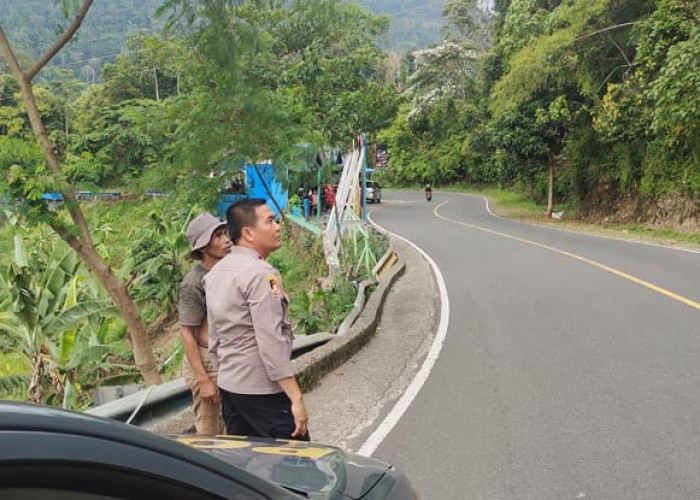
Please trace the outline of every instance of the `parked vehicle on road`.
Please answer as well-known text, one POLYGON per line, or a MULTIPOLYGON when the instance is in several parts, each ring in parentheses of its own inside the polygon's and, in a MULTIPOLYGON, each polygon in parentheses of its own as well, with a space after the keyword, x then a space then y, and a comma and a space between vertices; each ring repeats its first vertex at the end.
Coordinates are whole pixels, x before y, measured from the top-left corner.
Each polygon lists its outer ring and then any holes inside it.
POLYGON ((366 187, 367 185, 366 194, 366 199, 368 203, 381 203, 382 196, 381 187, 379 184, 374 181, 366 181, 366 187))
POLYGON ((284 440, 254 440, 233 436, 160 436, 111 420, 49 407, 0 401, 0 498, 61 500, 148 499, 277 499, 282 500, 304 498, 345 499, 417 499, 406 477, 392 466, 376 460, 343 452, 338 448, 309 443, 284 440))

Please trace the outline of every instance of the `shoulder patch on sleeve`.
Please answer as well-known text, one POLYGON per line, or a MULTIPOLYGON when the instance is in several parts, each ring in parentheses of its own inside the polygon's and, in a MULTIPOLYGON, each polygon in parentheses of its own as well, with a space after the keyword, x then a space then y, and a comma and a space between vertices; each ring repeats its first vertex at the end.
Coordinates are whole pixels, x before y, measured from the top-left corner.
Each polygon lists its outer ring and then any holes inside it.
POLYGON ((268 274, 268 281, 271 293, 277 298, 281 298, 281 287, 277 276, 273 274, 268 274))

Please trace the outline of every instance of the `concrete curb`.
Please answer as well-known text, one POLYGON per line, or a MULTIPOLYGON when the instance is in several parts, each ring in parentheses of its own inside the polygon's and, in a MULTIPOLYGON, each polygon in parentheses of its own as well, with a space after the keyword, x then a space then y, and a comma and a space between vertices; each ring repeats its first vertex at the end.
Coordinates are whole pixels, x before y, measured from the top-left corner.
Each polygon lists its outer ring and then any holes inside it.
POLYGON ((325 344, 293 360, 293 367, 295 375, 303 391, 308 391, 316 385, 321 378, 348 360, 368 343, 374 335, 382 310, 387 293, 395 282, 405 271, 405 261, 399 256, 398 261, 379 281, 377 288, 371 295, 358 319, 342 336, 337 336, 325 344))

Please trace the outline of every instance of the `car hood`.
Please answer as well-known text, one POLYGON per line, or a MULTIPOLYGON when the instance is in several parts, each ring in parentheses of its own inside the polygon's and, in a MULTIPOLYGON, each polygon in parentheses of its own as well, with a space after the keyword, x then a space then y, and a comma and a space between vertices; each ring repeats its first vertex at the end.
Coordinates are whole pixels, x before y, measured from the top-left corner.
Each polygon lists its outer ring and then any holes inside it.
POLYGON ((341 498, 360 499, 373 487, 377 484, 390 468, 388 464, 369 458, 346 452, 334 447, 292 440, 278 440, 252 439, 236 436, 209 436, 171 435, 170 437, 180 442, 209 453, 226 462, 268 481, 314 498, 341 498))

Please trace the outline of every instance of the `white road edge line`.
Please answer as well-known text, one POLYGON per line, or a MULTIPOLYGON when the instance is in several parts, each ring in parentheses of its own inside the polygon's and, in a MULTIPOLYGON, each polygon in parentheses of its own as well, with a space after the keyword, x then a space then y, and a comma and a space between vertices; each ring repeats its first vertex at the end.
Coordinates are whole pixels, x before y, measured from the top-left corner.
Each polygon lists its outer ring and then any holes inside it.
POLYGON ((439 268, 429 255, 414 243, 381 227, 368 217, 370 223, 385 233, 391 234, 412 246, 428 261, 436 279, 440 296, 440 320, 435 337, 424 362, 404 393, 399 399, 380 425, 375 429, 358 451, 358 454, 369 457, 373 454, 382 442, 396 425, 413 401, 427 379, 439 356, 446 337, 449 321, 449 301, 444 280, 439 268))

